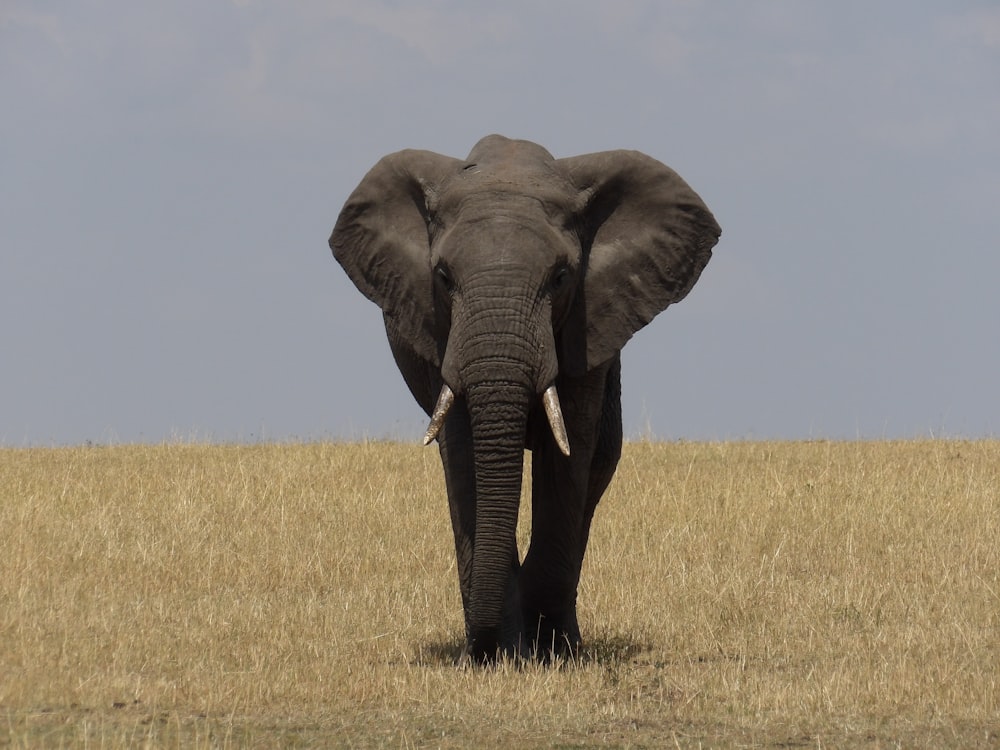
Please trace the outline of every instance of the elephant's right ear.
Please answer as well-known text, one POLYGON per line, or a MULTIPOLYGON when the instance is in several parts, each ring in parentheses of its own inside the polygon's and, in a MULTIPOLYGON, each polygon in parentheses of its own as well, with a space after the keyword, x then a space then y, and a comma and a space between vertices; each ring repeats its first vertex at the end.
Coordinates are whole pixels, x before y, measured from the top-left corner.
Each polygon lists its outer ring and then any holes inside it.
POLYGON ((652 158, 636 151, 608 151, 557 160, 556 164, 586 198, 581 218, 590 247, 582 295, 578 294, 570 315, 575 323, 566 325, 573 335, 564 335, 560 367, 569 374, 580 374, 610 359, 640 329, 671 304, 684 298, 700 276, 722 231, 706 204, 676 172, 652 158))
POLYGON ((449 176, 459 171, 464 162, 428 151, 406 150, 384 157, 371 169, 348 199, 339 216, 329 242, 334 256, 360 291, 382 309, 388 327, 392 328, 420 355, 436 365, 440 364, 436 340, 427 220, 427 200, 449 176))

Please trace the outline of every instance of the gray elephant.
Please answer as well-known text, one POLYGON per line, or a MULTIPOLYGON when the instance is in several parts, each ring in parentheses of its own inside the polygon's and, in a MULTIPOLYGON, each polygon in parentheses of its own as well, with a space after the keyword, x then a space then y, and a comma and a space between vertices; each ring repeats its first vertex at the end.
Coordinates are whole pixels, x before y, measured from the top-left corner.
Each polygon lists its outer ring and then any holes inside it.
POLYGON ((538 144, 493 135, 480 140, 465 161, 417 149, 384 156, 364 178, 344 205, 329 241, 335 257, 361 292, 381 308, 391 350, 410 391, 431 419, 424 444, 437 439, 446 479, 466 627, 466 656, 480 663, 504 655, 576 654, 581 642, 576 612, 577 589, 593 513, 616 468, 621 453, 620 350, 630 337, 669 305, 686 297, 708 261, 721 230, 701 198, 670 168, 636 151, 611 151, 556 160, 538 144), (532 451, 532 510, 530 547, 521 563, 515 537, 525 448, 532 451))

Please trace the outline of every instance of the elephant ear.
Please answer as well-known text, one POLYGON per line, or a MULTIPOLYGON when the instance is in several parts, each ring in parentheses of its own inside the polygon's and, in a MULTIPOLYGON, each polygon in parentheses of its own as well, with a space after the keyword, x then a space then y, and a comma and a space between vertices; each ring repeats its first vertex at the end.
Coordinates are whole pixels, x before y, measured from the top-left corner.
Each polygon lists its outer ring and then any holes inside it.
POLYGON ((435 338, 435 326, 427 219, 427 200, 449 176, 459 171, 462 161, 428 151, 406 150, 384 157, 371 169, 348 199, 339 216, 329 242, 334 256, 360 291, 382 309, 390 339, 395 334, 427 361, 440 366, 438 347, 435 338))
POLYGON ((582 193, 584 204, 581 216, 585 242, 590 244, 582 296, 578 295, 568 324, 576 331, 563 341, 563 365, 569 373, 579 375, 610 359, 637 332, 668 306, 684 298, 700 276, 722 231, 704 202, 674 171, 652 158, 635 151, 610 151, 557 160, 556 165, 582 193))

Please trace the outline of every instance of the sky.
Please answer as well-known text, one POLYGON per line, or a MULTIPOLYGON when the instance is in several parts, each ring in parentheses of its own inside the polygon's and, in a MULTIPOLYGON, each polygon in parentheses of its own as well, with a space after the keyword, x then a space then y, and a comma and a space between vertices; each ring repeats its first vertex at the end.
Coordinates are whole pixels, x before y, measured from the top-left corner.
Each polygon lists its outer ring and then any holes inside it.
POLYGON ((1000 429, 1000 6, 993 2, 898 0, 715 2, 692 0, 490 0, 237 0, 0 2, 0 446, 33 446, 180 441, 417 440, 427 423, 392 362, 378 309, 358 293, 332 257, 326 242, 345 198, 380 156, 404 148, 428 149, 461 158, 487 133, 539 142, 558 157, 619 148, 638 149, 673 167, 701 194, 724 230, 715 254, 692 293, 637 334, 622 352, 625 437, 672 440, 857 439, 996 436, 1000 429))

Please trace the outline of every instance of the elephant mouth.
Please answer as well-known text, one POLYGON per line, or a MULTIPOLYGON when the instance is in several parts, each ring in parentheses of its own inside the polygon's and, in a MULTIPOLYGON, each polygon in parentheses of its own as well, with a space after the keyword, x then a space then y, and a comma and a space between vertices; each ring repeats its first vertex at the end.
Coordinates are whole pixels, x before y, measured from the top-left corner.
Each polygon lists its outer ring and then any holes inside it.
MULTIPOLYGON (((542 398, 544 409, 554 438, 561 452, 566 456, 570 456, 570 446, 557 390, 553 383, 544 392, 542 398)), ((442 427, 446 417, 455 400, 455 393, 448 385, 444 384, 439 395, 423 440, 423 445, 428 445, 436 438, 442 427)))

